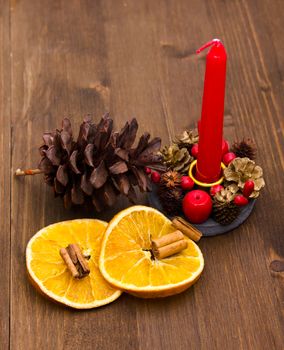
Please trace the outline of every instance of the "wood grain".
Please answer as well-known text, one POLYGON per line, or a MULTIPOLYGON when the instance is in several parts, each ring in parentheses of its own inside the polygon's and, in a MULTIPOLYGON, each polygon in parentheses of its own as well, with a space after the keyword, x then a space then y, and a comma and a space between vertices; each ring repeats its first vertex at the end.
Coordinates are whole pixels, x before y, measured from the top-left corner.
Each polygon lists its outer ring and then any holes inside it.
POLYGON ((0 226, 0 248, 1 246, 0 259, 1 289, 0 294, 0 348, 6 349, 9 345, 9 338, 10 334, 9 329, 10 297, 10 180, 11 154, 10 147, 11 143, 10 102, 10 50, 9 11, 9 4, 5 1, 0 0, 0 5, 0 57, 0 211, 1 215, 0 226))
MULTIPOLYGON (((1 83, 0 98, 1 216, 1 246, 0 263, 2 277, 0 299, 0 349, 23 349, 172 349, 284 349, 283 327, 283 272, 284 250, 283 241, 284 209, 282 195, 284 188, 283 93, 284 19, 283 2, 279 0, 240 1, 204 0, 153 1, 147 0, 63 1, 41 0, 0 0, 0 71, 1 83), (206 268, 199 282, 185 293, 162 300, 142 300, 125 295, 109 306, 87 312, 72 311, 56 305, 42 298, 28 282, 25 271, 25 246, 32 235, 45 225, 66 219, 86 216, 94 217, 94 213, 81 210, 65 211, 60 200, 54 200, 52 192, 43 184, 41 176, 16 179, 12 175, 15 168, 37 165, 42 132, 59 127, 63 116, 70 115, 76 129, 85 114, 91 113, 97 120, 106 111, 110 111, 118 127, 134 115, 139 121, 140 131, 149 130, 152 135, 160 135, 165 143, 184 128, 194 126, 199 118, 202 95, 205 56, 196 57, 194 49, 214 37, 219 37, 224 41, 228 54, 228 61, 225 115, 225 135, 231 140, 245 136, 253 137, 259 146, 258 161, 264 168, 267 185, 250 218, 243 226, 228 235, 201 240, 200 245, 205 257, 206 268), (10 125, 13 129, 11 141, 10 125)), ((99 217, 108 220, 117 210, 129 204, 123 200, 113 209, 99 217)))

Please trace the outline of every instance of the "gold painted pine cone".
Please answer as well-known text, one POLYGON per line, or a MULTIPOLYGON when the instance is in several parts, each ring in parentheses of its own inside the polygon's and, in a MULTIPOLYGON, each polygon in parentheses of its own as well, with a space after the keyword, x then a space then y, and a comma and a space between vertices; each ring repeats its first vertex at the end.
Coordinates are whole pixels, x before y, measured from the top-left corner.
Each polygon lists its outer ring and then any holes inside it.
POLYGON ((254 183, 254 190, 250 196, 250 198, 257 198, 261 189, 265 186, 265 182, 263 178, 263 172, 260 166, 256 165, 254 161, 248 158, 235 158, 224 171, 224 176, 227 181, 236 183, 239 188, 243 189, 244 185, 247 180, 252 180, 254 183))
POLYGON ((233 184, 229 185, 220 191, 215 194, 214 199, 218 200, 218 202, 224 203, 228 203, 233 201, 239 189, 237 185, 236 184, 233 184))
POLYGON ((173 144, 173 145, 164 147, 161 152, 163 156, 163 161, 164 163, 168 168, 178 172, 182 174, 184 174, 188 172, 190 165, 193 160, 193 158, 185 147, 180 149, 177 144, 173 144))
POLYGON ((193 145, 199 142, 199 137, 197 131, 191 130, 185 130, 181 135, 177 136, 174 142, 174 144, 178 145, 179 148, 186 148, 190 151, 193 145))

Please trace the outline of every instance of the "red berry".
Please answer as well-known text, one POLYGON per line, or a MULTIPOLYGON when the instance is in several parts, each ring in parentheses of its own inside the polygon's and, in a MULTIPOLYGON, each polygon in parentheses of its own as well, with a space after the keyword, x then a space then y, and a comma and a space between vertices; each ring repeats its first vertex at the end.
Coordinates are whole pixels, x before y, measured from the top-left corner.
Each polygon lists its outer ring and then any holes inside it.
POLYGON ((234 204, 236 204, 238 206, 244 206, 248 204, 248 199, 242 195, 237 195, 234 199, 234 204))
POLYGON ((212 186, 210 190, 210 194, 211 196, 215 196, 217 192, 219 192, 223 189, 225 188, 221 185, 215 185, 213 186, 212 186))
POLYGON ((149 167, 145 167, 144 169, 145 173, 149 175, 149 173, 150 175, 152 171, 149 167))
POLYGON ((153 183, 159 183, 160 181, 161 176, 160 175, 158 172, 155 171, 151 173, 151 179, 153 183))
POLYGON ((229 152, 229 142, 227 140, 223 140, 222 143, 222 155, 223 155, 229 152))
POLYGON ((194 144, 191 150, 191 155, 195 158, 197 158, 198 154, 198 144, 194 144))
POLYGON ((226 153, 223 157, 223 163, 227 166, 228 166, 230 162, 236 158, 236 155, 232 152, 228 152, 230 153, 226 153))
POLYGON ((181 188, 184 190, 191 190, 194 186, 194 181, 188 176, 182 176, 181 181, 181 188))
POLYGON ((243 191, 243 195, 248 198, 254 190, 254 182, 251 180, 247 180, 244 185, 243 191))

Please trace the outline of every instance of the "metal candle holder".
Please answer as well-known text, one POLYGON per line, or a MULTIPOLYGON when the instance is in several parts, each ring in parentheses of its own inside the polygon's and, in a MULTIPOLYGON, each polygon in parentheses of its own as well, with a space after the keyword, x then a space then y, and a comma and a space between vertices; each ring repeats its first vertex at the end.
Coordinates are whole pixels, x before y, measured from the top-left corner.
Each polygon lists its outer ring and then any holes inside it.
MULTIPOLYGON (((255 204, 256 200, 250 200, 248 205, 242 208, 240 215, 229 225, 222 225, 213 220, 211 217, 205 222, 201 224, 194 224, 194 226, 202 232, 204 236, 213 236, 223 234, 231 231, 239 226, 248 218, 252 211, 255 204)), ((194 182, 197 185, 204 188, 209 188, 215 185, 221 184, 224 180, 223 172, 226 167, 224 163, 221 163, 222 174, 220 178, 216 182, 210 183, 205 183, 198 180, 194 176, 197 160, 194 160, 191 164, 189 170, 189 176, 194 182)), ((157 209, 162 212, 169 217, 164 211, 161 203, 157 194, 156 188, 154 188, 152 192, 148 194, 149 204, 157 209)))
MULTIPOLYGON (((199 181, 195 178, 193 174, 194 174, 194 168, 196 167, 197 161, 198 160, 194 160, 191 164, 189 170, 189 176, 194 182, 196 184, 199 186, 204 187, 211 187, 215 185, 218 185, 222 183, 224 179, 223 175, 215 182, 211 183, 207 183, 199 181)), ((221 162, 221 167, 222 171, 226 168, 225 164, 221 162)))

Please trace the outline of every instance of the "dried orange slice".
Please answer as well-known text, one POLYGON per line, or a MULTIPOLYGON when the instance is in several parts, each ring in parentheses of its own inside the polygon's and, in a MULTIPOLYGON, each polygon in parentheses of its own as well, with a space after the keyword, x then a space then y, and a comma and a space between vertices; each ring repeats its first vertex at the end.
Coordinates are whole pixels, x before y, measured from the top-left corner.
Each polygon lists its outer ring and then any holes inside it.
POLYGON ((199 277, 203 269, 204 265, 203 255, 197 245, 187 237, 184 238, 188 241, 188 247, 180 253, 159 260, 153 257, 151 253, 151 240, 174 231, 170 220, 156 210, 152 208, 144 206, 132 206, 116 215, 110 222, 106 230, 101 249, 101 253, 99 263, 100 269, 105 279, 113 286, 138 296, 147 298, 168 296, 182 292, 194 283, 199 277))
POLYGON ((79 309, 86 309, 98 307, 109 303, 118 298, 122 294, 117 289, 109 285, 102 276, 99 270, 98 265, 101 243, 107 223, 98 220, 88 219, 81 219, 61 222, 48 226, 42 229, 32 237, 28 243, 26 250, 26 264, 29 275, 34 285, 46 296, 58 302, 71 307, 79 309), (82 251, 90 255, 88 262, 90 274, 80 280, 74 279, 60 255, 59 250, 69 245, 71 243, 77 243, 82 251))

